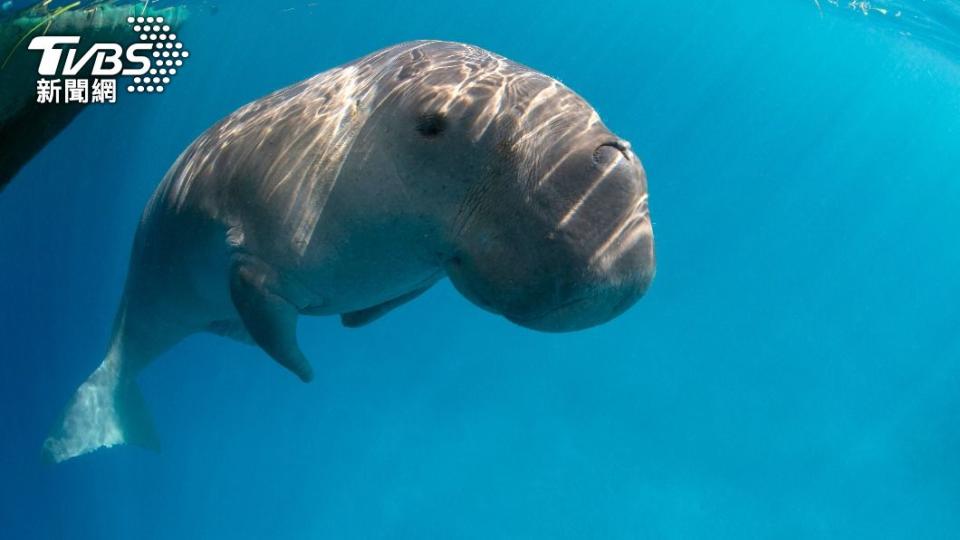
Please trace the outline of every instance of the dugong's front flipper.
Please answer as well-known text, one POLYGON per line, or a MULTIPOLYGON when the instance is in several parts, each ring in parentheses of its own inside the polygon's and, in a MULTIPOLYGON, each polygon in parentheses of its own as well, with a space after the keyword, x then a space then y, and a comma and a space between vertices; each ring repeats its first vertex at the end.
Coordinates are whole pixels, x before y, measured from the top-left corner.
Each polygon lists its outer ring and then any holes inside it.
POLYGON ((298 312, 296 307, 281 296, 273 288, 273 284, 267 279, 256 265, 239 262, 233 266, 230 282, 230 292, 233 303, 247 331, 257 345, 279 363, 294 373, 306 383, 313 379, 312 368, 297 344, 296 327, 298 312))
POLYGON ((341 314, 341 321, 343 326, 350 328, 356 328, 370 323, 396 308, 414 299, 424 293, 431 286, 429 285, 416 289, 398 297, 388 301, 366 309, 341 314))

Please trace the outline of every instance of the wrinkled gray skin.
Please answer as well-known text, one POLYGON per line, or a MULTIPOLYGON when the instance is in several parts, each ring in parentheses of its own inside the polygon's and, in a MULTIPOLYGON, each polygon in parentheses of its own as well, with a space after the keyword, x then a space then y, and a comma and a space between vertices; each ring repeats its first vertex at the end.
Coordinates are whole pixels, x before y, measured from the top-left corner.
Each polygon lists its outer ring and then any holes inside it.
POLYGON ((345 326, 361 326, 421 293, 446 275, 471 302, 528 328, 554 332, 578 330, 610 321, 640 299, 654 276, 654 250, 644 170, 627 143, 610 132, 586 102, 554 79, 476 47, 446 42, 416 42, 396 45, 282 90, 246 106, 206 131, 175 162, 145 209, 133 250, 128 280, 108 358, 80 390, 44 448, 55 461, 121 442, 149 444, 153 437, 131 378, 152 358, 187 335, 206 330, 253 342, 305 381, 314 374, 295 341, 297 315, 341 315, 345 326), (116 411, 115 433, 96 425, 77 404, 89 408, 90 394, 116 411))

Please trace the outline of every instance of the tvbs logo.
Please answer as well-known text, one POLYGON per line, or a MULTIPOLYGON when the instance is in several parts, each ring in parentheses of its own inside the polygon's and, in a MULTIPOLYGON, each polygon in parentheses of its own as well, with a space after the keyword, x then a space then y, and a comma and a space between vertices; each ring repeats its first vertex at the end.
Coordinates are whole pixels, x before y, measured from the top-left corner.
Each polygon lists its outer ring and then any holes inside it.
POLYGON ((132 82, 126 88, 129 93, 162 93, 189 55, 171 28, 162 17, 128 17, 127 22, 139 36, 139 41, 125 47, 117 43, 95 43, 80 54, 81 36, 39 36, 32 39, 27 48, 42 52, 38 68, 37 103, 116 103, 118 77, 132 77, 132 82))

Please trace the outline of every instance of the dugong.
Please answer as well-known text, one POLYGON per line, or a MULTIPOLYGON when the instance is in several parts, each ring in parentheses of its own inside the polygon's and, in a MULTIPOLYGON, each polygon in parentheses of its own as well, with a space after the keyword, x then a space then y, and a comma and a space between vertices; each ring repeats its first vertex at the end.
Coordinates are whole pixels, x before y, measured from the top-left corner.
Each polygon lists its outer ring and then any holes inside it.
POLYGON ((154 358, 193 332, 212 332, 254 344, 305 382, 314 373, 296 341, 298 315, 339 315, 345 327, 361 327, 419 295, 445 276, 472 303, 530 329, 552 332, 572 331, 604 323, 622 313, 642 296, 654 278, 655 262, 645 171, 628 143, 609 132, 591 106, 557 80, 480 48, 452 42, 420 41, 390 47, 276 92, 243 107, 208 129, 178 157, 146 205, 135 237, 126 284, 105 359, 77 391, 42 447, 46 457, 56 463, 97 449, 125 443, 154 447, 158 441, 134 377, 154 358))

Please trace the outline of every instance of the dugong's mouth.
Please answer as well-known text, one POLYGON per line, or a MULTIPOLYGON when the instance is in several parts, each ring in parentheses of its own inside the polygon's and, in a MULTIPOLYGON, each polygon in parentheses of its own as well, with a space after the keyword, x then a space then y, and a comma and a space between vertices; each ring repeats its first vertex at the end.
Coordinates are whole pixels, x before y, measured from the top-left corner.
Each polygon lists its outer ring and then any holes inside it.
MULTIPOLYGON (((567 331, 567 328, 557 328, 558 319, 563 319, 566 314, 575 311, 575 308, 590 301, 590 297, 578 297, 569 300, 543 311, 533 314, 527 314, 517 315, 504 313, 503 316, 513 323, 533 329, 549 331, 567 331)), ((570 328, 571 331, 580 328, 570 328)))

